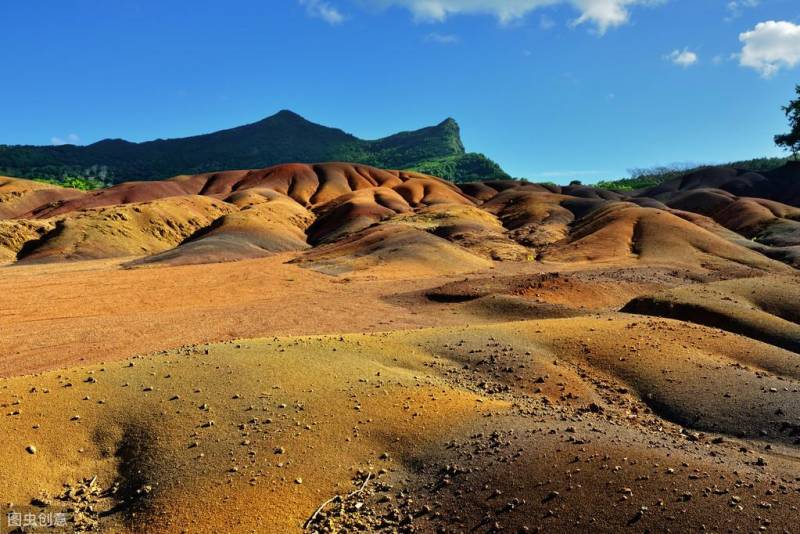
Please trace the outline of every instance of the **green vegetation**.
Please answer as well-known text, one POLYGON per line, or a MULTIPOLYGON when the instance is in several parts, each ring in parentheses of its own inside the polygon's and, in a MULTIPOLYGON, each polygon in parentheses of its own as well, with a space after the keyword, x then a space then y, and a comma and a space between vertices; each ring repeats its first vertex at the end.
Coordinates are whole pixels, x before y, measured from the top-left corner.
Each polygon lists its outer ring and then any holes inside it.
POLYGON ((785 165, 790 160, 787 158, 758 158, 754 159, 734 162, 727 165, 735 168, 739 168, 758 173, 771 171, 785 165))
POLYGON ((609 190, 622 191, 629 191, 649 188, 690 173, 696 172, 709 167, 732 167, 758 173, 767 172, 785 165, 788 160, 787 158, 758 158, 734 162, 719 165, 680 165, 664 166, 645 169, 630 169, 631 176, 627 178, 597 182, 596 187, 609 190))
POLYGON ((74 177, 65 177, 60 179, 44 178, 33 178, 34 181, 56 185, 63 187, 88 191, 102 188, 107 186, 108 184, 100 180, 94 178, 74 177))
POLYGON ((775 136, 775 143, 779 146, 791 151, 794 158, 796 159, 800 150, 800 85, 796 85, 795 91, 798 98, 791 100, 787 106, 782 107, 790 125, 790 132, 788 133, 775 136))
POLYGON ((473 181, 510 179, 509 175, 502 170, 499 165, 482 154, 474 153, 469 153, 461 155, 444 157, 421 162, 409 169, 414 171, 436 176, 460 183, 473 181))
POLYGON ((63 180, 65 176, 115 183, 132 180, 157 180, 181 174, 190 174, 235 169, 260 168, 282 163, 339 161, 359 163, 394 169, 438 169, 442 177, 459 181, 508 177, 495 163, 481 155, 466 153, 460 138, 460 126, 451 118, 438 125, 411 132, 404 132, 374 141, 361 140, 341 130, 315 124, 290 111, 282 111, 259 122, 209 134, 177 139, 133 143, 118 139, 104 140, 88 146, 63 145, 50 147, 30 146, 0 146, 0 175, 57 180, 63 180))
POLYGON ((670 180, 691 171, 692 167, 676 165, 668 167, 656 167, 648 169, 632 169, 629 171, 632 177, 615 180, 603 181, 598 182, 595 186, 604 189, 622 191, 636 190, 651 187, 670 180))

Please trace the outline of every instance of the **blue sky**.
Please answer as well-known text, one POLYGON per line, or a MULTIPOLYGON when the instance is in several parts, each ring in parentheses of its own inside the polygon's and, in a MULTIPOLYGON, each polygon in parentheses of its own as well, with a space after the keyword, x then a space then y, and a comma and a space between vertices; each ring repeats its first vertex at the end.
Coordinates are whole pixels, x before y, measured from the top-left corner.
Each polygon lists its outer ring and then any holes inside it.
POLYGON ((293 110, 316 122, 338 127, 366 139, 437 123, 450 115, 459 121, 467 149, 486 153, 515 176, 563 181, 573 178, 592 180, 626 175, 629 168, 681 162, 720 162, 781 153, 772 145, 772 136, 786 129, 780 106, 787 102, 800 78, 800 3, 795 0, 191 0, 59 0, 5 0, 0 3, 0 66, 0 144, 90 143, 112 136, 138 141, 203 133, 259 120, 281 109, 293 110))

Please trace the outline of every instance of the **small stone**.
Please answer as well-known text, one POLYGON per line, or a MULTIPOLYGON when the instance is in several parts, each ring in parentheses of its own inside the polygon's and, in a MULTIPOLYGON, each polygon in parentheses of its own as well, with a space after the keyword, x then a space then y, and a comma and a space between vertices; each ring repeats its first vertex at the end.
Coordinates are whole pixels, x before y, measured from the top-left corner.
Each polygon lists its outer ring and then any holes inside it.
POLYGON ((550 491, 546 496, 544 500, 544 502, 545 502, 558 498, 561 494, 557 491, 550 491))
POLYGON ((28 445, 25 450, 29 453, 29 454, 34 455, 37 453, 37 448, 33 445, 28 445))

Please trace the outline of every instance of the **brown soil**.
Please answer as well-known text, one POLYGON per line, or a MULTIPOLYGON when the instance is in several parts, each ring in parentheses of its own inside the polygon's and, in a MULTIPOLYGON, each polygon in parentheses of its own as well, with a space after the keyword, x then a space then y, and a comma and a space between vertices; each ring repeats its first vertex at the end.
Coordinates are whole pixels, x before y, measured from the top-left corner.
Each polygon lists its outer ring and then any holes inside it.
POLYGON ((206 174, 82 193, 0 178, 0 320, 0 504, 20 512, 68 512, 67 532, 588 532, 795 531, 800 503, 800 283, 790 260, 796 208, 722 192, 663 190, 657 198, 634 198, 581 186, 540 186, 501 181, 457 187, 432 177, 346 164, 322 164, 206 174), (773 240, 754 243, 751 231, 773 240))

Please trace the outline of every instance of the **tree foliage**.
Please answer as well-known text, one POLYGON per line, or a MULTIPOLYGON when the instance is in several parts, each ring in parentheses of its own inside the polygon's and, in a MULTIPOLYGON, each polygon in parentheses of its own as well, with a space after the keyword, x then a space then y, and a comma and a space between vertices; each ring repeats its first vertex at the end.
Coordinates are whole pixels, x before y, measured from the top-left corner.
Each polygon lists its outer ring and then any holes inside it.
POLYGON ((497 180, 510 179, 510 176, 493 161, 482 154, 476 153, 468 153, 460 155, 438 158, 421 162, 407 169, 461 183, 475 181, 497 180))
POLYGON ((110 185, 98 179, 74 176, 69 176, 55 179, 53 178, 34 178, 35 181, 57 185, 63 187, 82 190, 86 191, 99 189, 110 185))
POLYGON ((790 101, 788 105, 782 108, 789 122, 790 130, 788 133, 775 136, 775 143, 779 146, 791 151, 795 159, 800 151, 800 85, 796 85, 795 91, 797 98, 790 101))
POLYGON ((703 168, 695 164, 678 163, 666 166, 660 166, 649 168, 637 168, 629 169, 630 177, 616 180, 599 181, 596 185, 600 188, 621 191, 626 191, 642 189, 654 186, 682 175, 693 170, 703 168))

